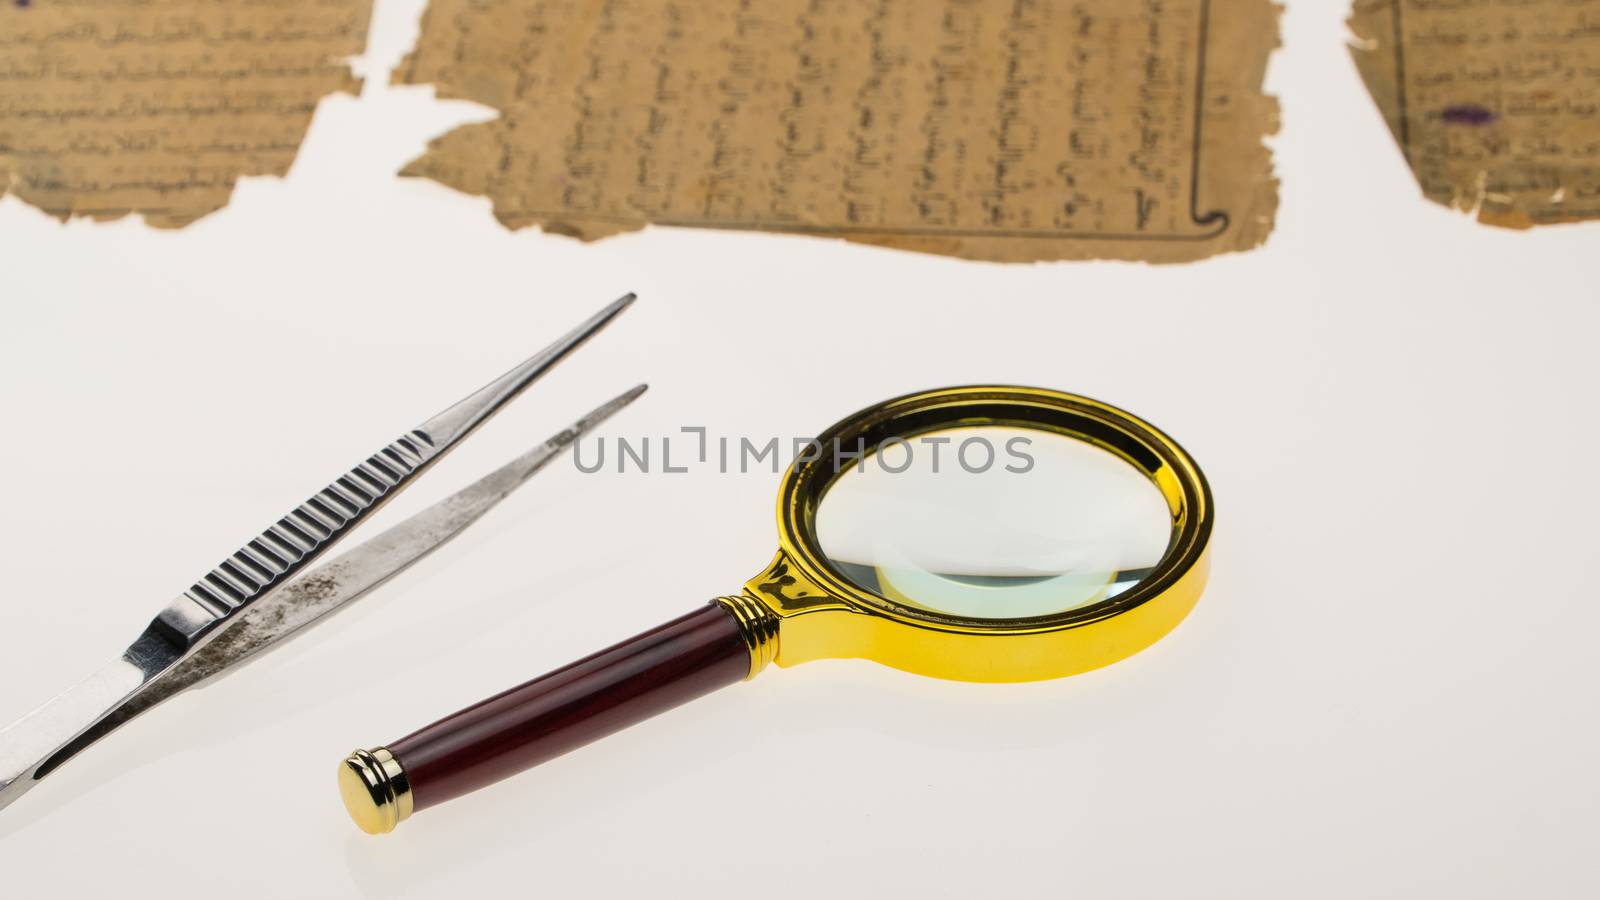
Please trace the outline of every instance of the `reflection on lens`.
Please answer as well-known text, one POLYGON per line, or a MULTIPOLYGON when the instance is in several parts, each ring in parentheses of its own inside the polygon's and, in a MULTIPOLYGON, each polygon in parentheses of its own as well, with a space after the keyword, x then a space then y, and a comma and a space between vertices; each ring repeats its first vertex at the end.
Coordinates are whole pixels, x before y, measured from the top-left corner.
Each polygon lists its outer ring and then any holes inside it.
POLYGON ((990 426, 949 429, 886 445, 842 473, 823 495, 815 523, 821 550, 835 570, 857 586, 900 604, 967 618, 1010 619, 1050 615, 1091 604, 1129 590, 1157 565, 1170 543, 1173 518, 1163 495, 1146 474, 1108 451, 1064 435, 1022 428, 990 426))

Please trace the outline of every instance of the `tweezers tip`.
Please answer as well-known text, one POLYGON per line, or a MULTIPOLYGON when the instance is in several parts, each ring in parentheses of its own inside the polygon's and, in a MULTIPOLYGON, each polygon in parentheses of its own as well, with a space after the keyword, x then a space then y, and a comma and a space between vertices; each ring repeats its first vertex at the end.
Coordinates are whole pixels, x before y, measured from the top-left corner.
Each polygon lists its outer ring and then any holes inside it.
POLYGON ((562 346, 564 352, 581 343, 606 326, 637 299, 637 294, 630 292, 608 304, 557 344, 562 346))
POLYGON ((580 437, 607 420, 613 415, 629 405, 647 390, 647 384, 640 384, 598 406, 573 424, 570 431, 580 437))

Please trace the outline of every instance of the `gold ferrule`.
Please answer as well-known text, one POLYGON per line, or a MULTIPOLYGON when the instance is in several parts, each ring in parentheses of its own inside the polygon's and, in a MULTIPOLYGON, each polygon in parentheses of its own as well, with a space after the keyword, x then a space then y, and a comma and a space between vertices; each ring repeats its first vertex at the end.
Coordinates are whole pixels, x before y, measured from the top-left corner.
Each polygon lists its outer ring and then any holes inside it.
POLYGON ((778 649, 779 619, 764 604, 747 594, 715 598, 715 602, 727 609, 735 618, 750 655, 750 666, 746 680, 752 679, 775 659, 778 649))
POLYGON ((388 749, 380 747, 370 751, 358 750, 341 762, 339 770, 339 788, 345 806, 355 823, 365 832, 371 834, 388 833, 412 814, 414 801, 408 779, 401 764, 388 749))

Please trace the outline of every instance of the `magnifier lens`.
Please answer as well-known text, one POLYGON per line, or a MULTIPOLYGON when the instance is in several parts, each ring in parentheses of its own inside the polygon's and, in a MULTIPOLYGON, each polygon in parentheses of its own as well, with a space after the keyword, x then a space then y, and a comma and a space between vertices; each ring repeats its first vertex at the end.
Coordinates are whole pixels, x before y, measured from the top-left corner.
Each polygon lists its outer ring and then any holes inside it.
POLYGON ((1161 492, 1145 473, 1111 452, 1071 437, 1047 431, 1003 426, 951 428, 882 444, 843 471, 823 495, 816 517, 816 537, 832 568, 855 585, 897 603, 936 613, 977 619, 1018 619, 1057 614, 1107 599, 1133 587, 1161 560, 1173 536, 1173 517, 1161 492))

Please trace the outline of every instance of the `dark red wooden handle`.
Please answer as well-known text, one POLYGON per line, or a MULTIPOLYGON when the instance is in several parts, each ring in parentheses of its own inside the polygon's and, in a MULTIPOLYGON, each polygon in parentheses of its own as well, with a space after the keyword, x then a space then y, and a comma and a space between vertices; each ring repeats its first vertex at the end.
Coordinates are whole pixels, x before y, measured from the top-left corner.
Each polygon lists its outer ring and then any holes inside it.
POLYGON ((724 686, 743 680, 749 672, 750 655, 735 618, 721 604, 712 604, 462 710, 387 746, 406 774, 418 810, 473 791, 724 686))

